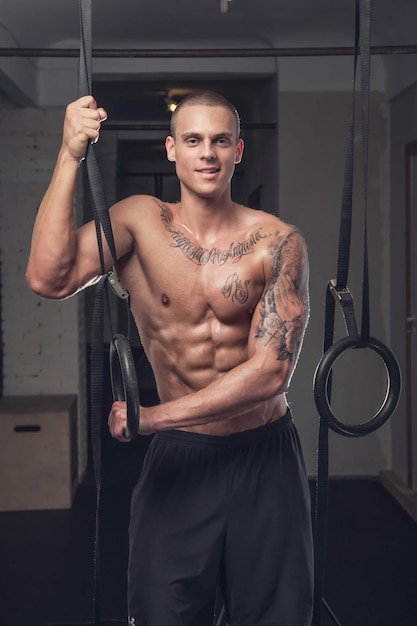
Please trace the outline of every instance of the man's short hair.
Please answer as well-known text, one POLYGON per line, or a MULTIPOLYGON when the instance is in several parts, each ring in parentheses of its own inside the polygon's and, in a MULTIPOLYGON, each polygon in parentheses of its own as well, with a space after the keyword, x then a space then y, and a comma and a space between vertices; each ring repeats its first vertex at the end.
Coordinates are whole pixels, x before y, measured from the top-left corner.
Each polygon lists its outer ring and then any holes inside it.
POLYGON ((240 118, 236 109, 230 101, 220 94, 216 92, 208 90, 196 91, 189 94, 182 99, 173 113, 171 117, 171 122, 170 131, 172 136, 175 137, 175 133, 176 119, 179 111, 186 106, 200 105, 216 107, 222 107, 228 110, 232 115, 236 121, 237 139, 240 135, 240 118))

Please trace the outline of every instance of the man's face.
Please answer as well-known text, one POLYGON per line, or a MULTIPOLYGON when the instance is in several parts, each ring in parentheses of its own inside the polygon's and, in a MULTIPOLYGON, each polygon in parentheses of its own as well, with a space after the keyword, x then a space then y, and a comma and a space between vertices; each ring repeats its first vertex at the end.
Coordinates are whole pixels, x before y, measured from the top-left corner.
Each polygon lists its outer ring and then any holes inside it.
POLYGON ((241 161, 243 150, 243 141, 238 139, 236 121, 231 112, 221 106, 187 105, 177 113, 175 128, 175 137, 168 137, 166 141, 167 156, 169 160, 175 162, 177 175, 183 185, 193 192, 204 197, 213 197, 227 189, 234 172, 235 165, 241 161))

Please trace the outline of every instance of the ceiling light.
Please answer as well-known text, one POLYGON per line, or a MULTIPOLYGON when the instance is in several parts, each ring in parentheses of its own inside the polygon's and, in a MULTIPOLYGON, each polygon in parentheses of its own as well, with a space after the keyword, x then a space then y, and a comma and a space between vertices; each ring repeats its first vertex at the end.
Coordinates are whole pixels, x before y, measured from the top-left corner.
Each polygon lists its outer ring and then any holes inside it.
POLYGON ((170 96, 164 98, 165 101, 167 106, 167 111, 171 112, 172 113, 175 111, 178 105, 178 103, 170 96))
POLYGON ((233 0, 220 0, 220 7, 221 13, 227 13, 228 9, 228 4, 233 0))

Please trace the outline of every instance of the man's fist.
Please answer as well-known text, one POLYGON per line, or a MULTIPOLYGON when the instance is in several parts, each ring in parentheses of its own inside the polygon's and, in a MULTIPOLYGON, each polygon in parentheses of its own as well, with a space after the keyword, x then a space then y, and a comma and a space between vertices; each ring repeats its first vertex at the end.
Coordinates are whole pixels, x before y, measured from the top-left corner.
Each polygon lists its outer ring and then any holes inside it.
POLYGON ((73 159, 80 161, 85 157, 88 142, 94 143, 98 142, 101 123, 107 119, 107 112, 102 108, 97 106, 96 102, 92 96, 85 96, 68 105, 66 111, 63 134, 63 146, 68 152, 73 159))

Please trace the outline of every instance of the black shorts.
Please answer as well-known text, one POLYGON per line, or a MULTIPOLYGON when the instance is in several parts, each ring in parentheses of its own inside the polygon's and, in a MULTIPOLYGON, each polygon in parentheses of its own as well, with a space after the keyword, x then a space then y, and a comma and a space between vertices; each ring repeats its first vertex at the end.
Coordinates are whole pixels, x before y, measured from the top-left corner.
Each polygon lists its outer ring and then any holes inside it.
POLYGON ((140 479, 132 495, 128 581, 128 604, 130 623, 136 626, 212 626, 217 586, 222 590, 228 623, 232 626, 310 626, 312 609, 313 557, 309 488, 298 434, 289 411, 283 418, 259 428, 225 437, 209 436, 181 431, 160 432, 155 436, 146 457, 140 479))

